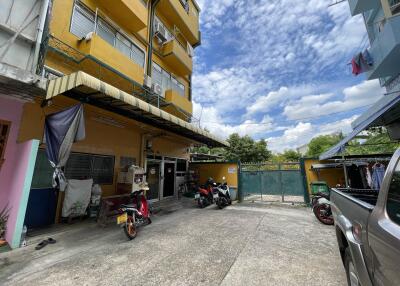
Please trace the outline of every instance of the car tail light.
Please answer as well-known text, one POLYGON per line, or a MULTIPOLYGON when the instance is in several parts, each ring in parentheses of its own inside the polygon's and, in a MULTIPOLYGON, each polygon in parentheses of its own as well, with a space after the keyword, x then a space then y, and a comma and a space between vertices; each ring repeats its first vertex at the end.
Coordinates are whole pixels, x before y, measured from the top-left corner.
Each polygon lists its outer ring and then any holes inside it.
POLYGON ((362 226, 358 223, 354 223, 352 230, 352 231, 354 237, 358 243, 361 243, 362 239, 361 241, 362 235, 362 226))

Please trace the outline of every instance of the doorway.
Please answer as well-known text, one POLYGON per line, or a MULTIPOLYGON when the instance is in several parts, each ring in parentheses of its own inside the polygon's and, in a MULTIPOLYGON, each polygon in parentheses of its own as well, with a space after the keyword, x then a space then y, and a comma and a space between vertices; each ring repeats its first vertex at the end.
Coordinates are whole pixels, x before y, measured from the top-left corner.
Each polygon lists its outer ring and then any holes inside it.
POLYGON ((174 196, 175 192, 175 162, 164 162, 164 171, 163 194, 163 198, 168 197, 174 196))
POLYGON ((161 162, 149 161, 147 163, 147 171, 146 176, 147 182, 149 186, 149 190, 147 193, 147 199, 150 200, 159 200, 160 198, 159 193, 160 195, 160 180, 161 162))

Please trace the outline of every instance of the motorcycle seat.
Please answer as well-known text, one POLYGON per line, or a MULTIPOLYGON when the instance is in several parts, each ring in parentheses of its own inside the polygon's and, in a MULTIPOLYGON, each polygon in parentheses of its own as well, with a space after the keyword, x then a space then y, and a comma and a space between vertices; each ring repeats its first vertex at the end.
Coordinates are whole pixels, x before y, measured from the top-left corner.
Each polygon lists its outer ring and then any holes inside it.
POLYGON ((121 207, 123 208, 132 209, 136 209, 136 206, 133 204, 122 204, 121 207))
POLYGON ((330 194, 322 192, 319 192, 315 195, 318 196, 325 198, 329 200, 330 198, 330 194))

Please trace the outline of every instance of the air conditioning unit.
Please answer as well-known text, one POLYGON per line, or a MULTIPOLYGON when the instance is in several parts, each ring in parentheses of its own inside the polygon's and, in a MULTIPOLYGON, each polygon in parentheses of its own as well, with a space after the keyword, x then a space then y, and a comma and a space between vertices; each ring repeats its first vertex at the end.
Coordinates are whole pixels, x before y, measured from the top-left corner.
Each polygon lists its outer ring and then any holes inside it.
POLYGON ((151 89, 152 87, 152 78, 150 76, 146 75, 144 75, 144 87, 151 89))
POLYGON ((190 57, 193 57, 194 55, 194 50, 190 43, 187 43, 187 52, 190 57))
POLYGON ((162 88, 160 84, 156 83, 155 82, 152 86, 152 88, 153 92, 154 92, 159 95, 162 96, 162 88))
POLYGON ((167 32, 166 28, 162 24, 158 22, 155 26, 155 37, 156 37, 163 43, 167 41, 167 32))

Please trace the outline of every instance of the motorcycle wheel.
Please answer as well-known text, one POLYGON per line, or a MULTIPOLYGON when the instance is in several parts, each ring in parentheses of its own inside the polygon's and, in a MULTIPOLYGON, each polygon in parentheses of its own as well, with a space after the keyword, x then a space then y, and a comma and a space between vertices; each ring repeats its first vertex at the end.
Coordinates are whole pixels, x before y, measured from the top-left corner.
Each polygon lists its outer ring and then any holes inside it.
POLYGON ((219 209, 222 209, 223 208, 223 204, 221 200, 220 199, 216 201, 216 203, 219 209))
POLYGON ((146 220, 147 220, 147 225, 151 224, 152 222, 152 221, 149 216, 146 220))
POLYGON ((202 198, 198 199, 198 205, 200 208, 204 208, 204 203, 202 199, 200 199, 202 198))
POLYGON ((330 213, 330 206, 326 204, 318 204, 314 206, 313 211, 318 220, 322 223, 326 225, 332 225, 334 224, 334 220, 333 219, 332 214, 328 215, 326 215, 330 213))
POLYGON ((126 222, 124 227, 124 231, 129 240, 133 240, 136 237, 137 233, 136 227, 134 219, 134 217, 130 216, 128 216, 127 222, 126 222))

